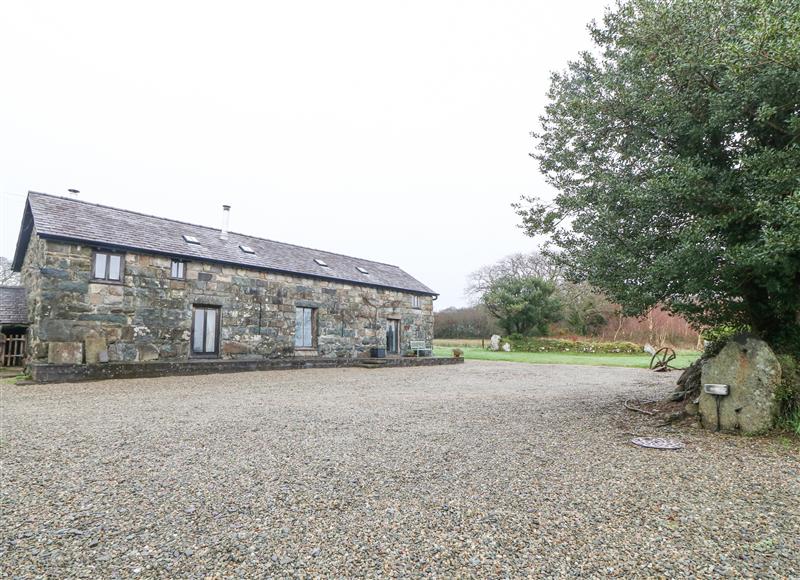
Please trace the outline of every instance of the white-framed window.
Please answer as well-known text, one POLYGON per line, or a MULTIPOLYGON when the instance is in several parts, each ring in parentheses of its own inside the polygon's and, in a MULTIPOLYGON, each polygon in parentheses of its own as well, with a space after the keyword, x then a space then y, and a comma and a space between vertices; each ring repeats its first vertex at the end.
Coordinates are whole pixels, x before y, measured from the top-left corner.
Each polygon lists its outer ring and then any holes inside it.
POLYGON ((184 261, 172 259, 171 264, 170 278, 184 280, 186 275, 185 268, 186 264, 184 261))
POLYGON ((417 308, 417 309, 421 308, 421 297, 418 295, 412 295, 411 298, 411 304, 412 308, 417 308))
POLYGON ((296 312, 295 348, 313 348, 315 340, 316 323, 315 322, 315 309, 310 307, 305 307, 297 306, 296 312))
POLYGON ((121 282, 123 275, 123 254, 101 251, 97 251, 93 254, 92 267, 92 277, 96 280, 102 280, 112 282, 121 282))

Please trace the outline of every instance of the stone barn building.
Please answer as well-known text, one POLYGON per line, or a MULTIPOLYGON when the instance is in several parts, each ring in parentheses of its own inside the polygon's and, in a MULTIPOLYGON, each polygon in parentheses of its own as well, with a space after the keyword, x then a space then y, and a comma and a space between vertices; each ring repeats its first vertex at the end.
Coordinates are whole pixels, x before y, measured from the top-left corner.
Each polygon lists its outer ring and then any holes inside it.
MULTIPOLYGON (((36 380, 53 380, 196 371, 200 362, 217 361, 208 368, 221 371, 224 362, 245 361, 238 369, 302 366, 297 361, 315 360, 330 365, 370 356, 374 349, 385 349, 387 355, 422 354, 432 348, 434 291, 396 266, 264 239, 192 224, 41 193, 29 192, 13 263, 27 291, 28 365, 36 380)), ((229 207, 224 206, 225 225, 229 207)))

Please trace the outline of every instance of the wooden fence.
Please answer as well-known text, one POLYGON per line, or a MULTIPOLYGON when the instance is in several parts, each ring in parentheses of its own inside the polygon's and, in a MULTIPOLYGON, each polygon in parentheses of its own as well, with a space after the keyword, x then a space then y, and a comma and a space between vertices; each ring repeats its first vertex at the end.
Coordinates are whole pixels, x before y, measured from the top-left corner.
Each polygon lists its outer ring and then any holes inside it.
POLYGON ((26 334, 20 334, 18 335, 0 335, 5 340, 2 340, 2 357, 0 357, 0 364, 5 367, 17 367, 22 366, 24 360, 26 349, 26 334))

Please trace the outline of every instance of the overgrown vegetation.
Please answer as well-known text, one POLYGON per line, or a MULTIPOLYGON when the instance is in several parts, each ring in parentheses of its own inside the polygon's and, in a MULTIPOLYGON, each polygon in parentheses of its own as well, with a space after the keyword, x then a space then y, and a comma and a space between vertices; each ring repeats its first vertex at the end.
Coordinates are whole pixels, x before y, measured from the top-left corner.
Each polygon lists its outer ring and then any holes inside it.
POLYGON ((776 427, 789 430, 800 437, 800 364, 797 358, 790 355, 779 355, 779 361, 781 365, 782 377, 781 383, 775 394, 778 405, 778 416, 776 422, 776 427))
POLYGON ((13 385, 22 382, 26 382, 32 380, 31 376, 27 374, 21 374, 17 375, 8 377, 0 378, 0 382, 13 385))

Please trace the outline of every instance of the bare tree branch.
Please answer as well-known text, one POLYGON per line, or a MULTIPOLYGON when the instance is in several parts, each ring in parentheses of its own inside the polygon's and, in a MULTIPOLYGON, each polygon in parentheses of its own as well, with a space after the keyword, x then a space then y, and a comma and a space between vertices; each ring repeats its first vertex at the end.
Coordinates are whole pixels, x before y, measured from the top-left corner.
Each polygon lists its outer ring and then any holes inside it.
POLYGON ((481 297, 495 281, 501 278, 520 278, 535 277, 550 282, 556 282, 561 278, 560 269, 550 258, 538 252, 531 253, 516 253, 509 255, 493 264, 481 267, 468 276, 468 285, 465 291, 476 303, 481 297))
POLYGON ((19 273, 13 271, 11 267, 11 261, 4 257, 0 257, 0 285, 5 286, 17 286, 21 284, 20 276, 19 273))

